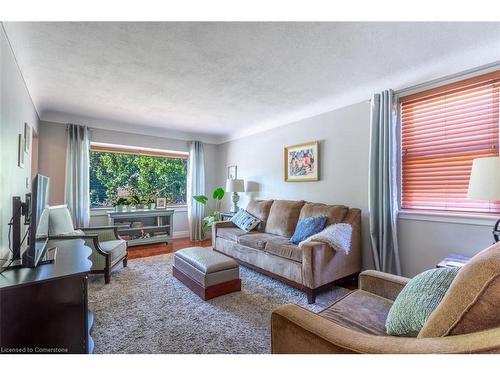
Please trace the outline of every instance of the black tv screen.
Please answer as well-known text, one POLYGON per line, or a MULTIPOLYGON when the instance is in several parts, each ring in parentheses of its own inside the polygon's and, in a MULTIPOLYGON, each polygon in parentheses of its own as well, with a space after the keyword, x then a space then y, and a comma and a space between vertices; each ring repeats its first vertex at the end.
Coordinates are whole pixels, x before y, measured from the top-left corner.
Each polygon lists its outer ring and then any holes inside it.
POLYGON ((48 241, 49 221, 48 199, 49 195, 49 187, 50 181, 49 177, 38 174, 34 179, 32 183, 31 200, 29 210, 29 245, 23 256, 23 265, 30 267, 35 267, 43 256, 45 255, 46 247, 48 241))

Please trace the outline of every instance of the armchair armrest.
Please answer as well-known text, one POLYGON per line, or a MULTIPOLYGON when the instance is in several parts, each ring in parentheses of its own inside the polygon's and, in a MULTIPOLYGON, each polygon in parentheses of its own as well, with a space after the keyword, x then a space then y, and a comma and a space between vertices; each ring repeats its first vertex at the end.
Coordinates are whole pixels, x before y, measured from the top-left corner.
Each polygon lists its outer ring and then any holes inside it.
POLYGON ((276 354, 329 354, 336 353, 340 354, 355 353, 389 354, 462 353, 495 353, 500 352, 500 343, 498 339, 500 332, 500 327, 471 334, 432 338, 414 338, 370 335, 345 328, 325 318, 296 305, 284 305, 273 311, 271 324, 272 334, 272 352, 276 354))
POLYGON ((98 237, 96 235, 88 234, 69 234, 67 235, 51 235, 49 236, 49 240, 65 240, 84 239, 82 240, 89 239, 94 239, 94 237, 98 237))
POLYGON ((391 300, 395 300, 398 295, 410 279, 404 277, 382 272, 373 270, 367 270, 360 273, 359 278, 359 289, 366 291, 391 300))
POLYGON ((75 229, 84 231, 87 230, 105 230, 119 228, 119 226, 96 226, 94 227, 83 227, 75 228, 75 229))
POLYGON ((94 233, 90 234, 82 234, 60 235, 53 235, 49 236, 49 240, 55 240, 53 241, 64 240, 69 240, 80 239, 84 240, 86 245, 88 246, 94 251, 103 256, 110 256, 100 248, 98 235, 94 233))
POLYGON ((98 236, 98 240, 102 242, 107 241, 113 240, 117 240, 121 239, 121 238, 118 233, 118 226, 97 226, 99 227, 95 227, 77 228, 87 233, 95 234, 98 236))

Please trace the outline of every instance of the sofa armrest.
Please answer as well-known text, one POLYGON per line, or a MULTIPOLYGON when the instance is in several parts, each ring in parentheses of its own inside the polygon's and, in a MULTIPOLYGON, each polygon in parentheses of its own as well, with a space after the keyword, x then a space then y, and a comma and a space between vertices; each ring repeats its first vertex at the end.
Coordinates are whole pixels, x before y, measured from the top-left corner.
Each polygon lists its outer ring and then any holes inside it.
POLYGON ((212 237, 211 235, 212 241, 212 247, 215 248, 215 243, 217 235, 217 230, 220 228, 236 227, 236 225, 230 221, 217 221, 212 224, 212 233, 211 231, 212 237))
POLYGON ((345 328, 327 319, 297 305, 284 305, 273 311, 271 320, 272 338, 272 353, 279 354, 337 354, 360 353, 384 354, 467 353, 500 353, 500 343, 498 339, 500 332, 500 327, 471 334, 432 338, 414 338, 371 335, 345 328))
POLYGON ((398 295, 410 279, 404 277, 382 272, 373 270, 366 270, 359 274, 359 289, 366 291, 391 300, 395 300, 398 295))
POLYGON ((327 244, 322 242, 311 241, 301 245, 302 253, 302 277, 304 286, 314 289, 351 275, 356 274, 360 271, 359 254, 358 255, 359 248, 354 248, 347 255, 342 251, 336 251, 327 244))

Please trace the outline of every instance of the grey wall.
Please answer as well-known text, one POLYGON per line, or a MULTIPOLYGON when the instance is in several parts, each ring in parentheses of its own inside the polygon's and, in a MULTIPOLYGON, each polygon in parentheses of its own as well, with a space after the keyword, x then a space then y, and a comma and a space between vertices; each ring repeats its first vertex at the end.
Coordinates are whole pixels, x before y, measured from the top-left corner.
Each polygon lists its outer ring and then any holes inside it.
POLYGON ((38 130, 38 117, 5 35, 3 30, 0 26, 0 149, 1 162, 0 167, 0 259, 8 256, 8 223, 11 217, 11 197, 17 195, 23 196, 30 188, 26 183, 31 181, 31 155, 25 154, 25 163, 24 168, 19 168, 17 164, 18 158, 18 134, 23 134, 25 121, 34 129, 38 130))
POLYGON ((481 224, 444 222, 446 219, 442 221, 430 221, 426 219, 406 219, 400 218, 398 223, 400 251, 401 255, 402 271, 404 275, 411 277, 427 269, 431 268, 447 255, 453 253, 472 256, 481 250, 491 245, 493 241, 491 231, 494 223, 494 219, 486 220, 481 224))
MULTIPOLYGON (((51 177, 51 189, 50 204, 55 205, 64 203, 65 168, 66 136, 65 125, 59 123, 40 121, 40 127, 39 148, 40 152, 39 169, 41 173, 51 177)), ((163 137, 157 137, 95 128, 91 131, 92 140, 97 142, 121 145, 187 152, 189 147, 187 141, 163 137)), ((217 146, 213 144, 205 144, 206 181, 207 191, 213 190, 217 180, 214 166, 217 165, 217 146)), ((176 236, 186 236, 188 229, 187 209, 177 209, 174 218, 174 229, 176 236)), ((106 223, 106 218, 101 211, 92 210, 91 225, 100 225, 106 223)))
MULTIPOLYGON (((363 262, 365 269, 373 266, 367 217, 368 196, 369 102, 363 102, 255 135, 225 143, 219 146, 219 178, 221 182, 225 180, 227 165, 238 165, 238 177, 251 182, 250 187, 256 191, 241 194, 240 205, 244 208, 250 198, 298 199, 326 203, 339 203, 363 209, 363 262), (319 182, 284 182, 283 173, 283 147, 314 140, 320 140, 321 163, 320 167, 321 177, 319 182)), ((400 250, 403 274, 407 276, 412 276, 426 269, 434 267, 437 262, 450 253, 473 255, 491 243, 491 221, 486 220, 480 224, 446 222, 446 219, 429 221, 413 217, 398 220, 400 250)), ((225 207, 229 208, 229 196, 225 202, 225 207)))
POLYGON ((39 127, 39 173, 50 177, 51 181, 49 201, 50 205, 56 205, 64 203, 65 170, 66 137, 65 126, 55 123, 48 123, 41 121, 39 127))
MULTIPOLYGON (((227 166, 235 164, 238 168, 238 177, 248 181, 253 192, 242 193, 239 206, 245 207, 250 198, 269 199, 299 199, 330 204, 337 203, 359 208, 363 210, 363 222, 364 262, 365 267, 371 267, 371 258, 369 252, 368 238, 367 210, 369 123, 369 102, 364 102, 281 127, 220 145, 219 154, 221 169, 218 174, 221 181, 225 180, 227 166), (283 174, 284 163, 283 156, 283 147, 291 145, 316 140, 320 141, 320 182, 285 182, 283 174)), ((225 202, 225 207, 229 208, 229 196, 225 202)))

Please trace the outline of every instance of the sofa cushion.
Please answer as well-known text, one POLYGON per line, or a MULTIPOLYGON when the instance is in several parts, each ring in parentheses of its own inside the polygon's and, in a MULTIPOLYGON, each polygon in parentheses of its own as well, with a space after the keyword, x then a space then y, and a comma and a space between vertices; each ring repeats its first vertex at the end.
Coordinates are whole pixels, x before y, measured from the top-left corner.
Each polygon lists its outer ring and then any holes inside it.
POLYGON ((272 206, 273 200, 254 200, 249 202, 245 210, 252 215, 262 221, 260 228, 264 229, 268 218, 271 206, 272 206))
POLYGON ((305 203, 302 208, 300 214, 300 219, 308 217, 317 216, 324 216, 328 217, 327 226, 341 222, 345 217, 348 211, 348 207, 341 205, 329 205, 318 203, 305 203))
POLYGON ((499 296, 500 288, 500 241, 477 254, 461 268, 441 302, 431 315, 420 332, 419 337, 438 337, 450 335, 466 334, 500 326, 500 300, 499 296))
POLYGON ((450 285, 458 272, 459 268, 435 268, 423 272, 411 279, 398 295, 391 309, 387 318, 386 324, 387 334, 394 336, 401 336, 416 337, 431 314, 442 300, 450 285))
POLYGON ((273 238, 270 238, 267 242, 264 250, 269 253, 278 256, 282 258, 289 259, 298 262, 302 262, 303 251, 296 244, 290 243, 288 238, 282 237, 273 236, 273 238))
POLYGON ((327 217, 323 216, 314 216, 312 217, 306 217, 299 220, 294 233, 289 242, 299 245, 298 244, 311 236, 320 232, 323 230, 327 221, 327 217))
POLYGON ((295 228, 297 224, 301 209, 305 202, 303 201, 275 200, 272 204, 267 222, 266 221, 265 232, 289 238, 293 235, 295 228))
POLYGON ((238 243, 244 246, 250 247, 255 249, 262 250, 264 249, 268 240, 277 237, 271 234, 258 232, 246 234, 238 237, 238 243))
POLYGON ((318 314, 344 327, 352 329, 359 332, 382 336, 386 335, 385 322, 393 301, 362 290, 357 290, 348 294, 334 304, 318 314))
POLYGON ((217 229, 217 237, 219 237, 236 242, 238 241, 238 237, 242 235, 246 234, 246 232, 239 228, 233 227, 223 227, 217 229))
POLYGON ((245 232, 249 232, 255 228, 260 222, 260 220, 249 213, 245 210, 244 209, 240 209, 231 219, 230 221, 245 232))

